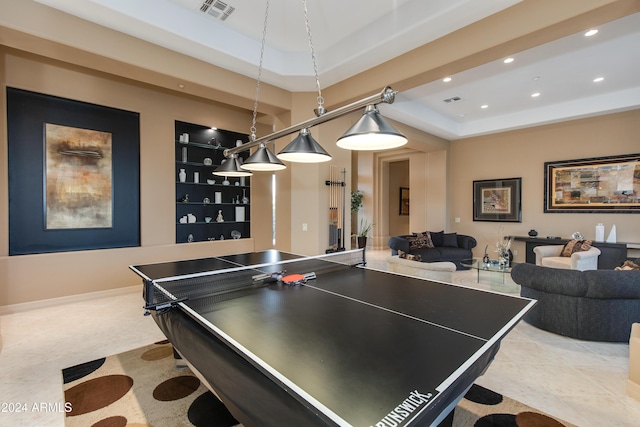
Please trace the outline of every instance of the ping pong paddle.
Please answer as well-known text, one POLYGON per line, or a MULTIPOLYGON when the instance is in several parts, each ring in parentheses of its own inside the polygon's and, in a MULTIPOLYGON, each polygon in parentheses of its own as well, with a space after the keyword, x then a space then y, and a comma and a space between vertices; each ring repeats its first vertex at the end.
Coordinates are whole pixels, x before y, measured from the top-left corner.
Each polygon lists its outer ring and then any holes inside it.
POLYGON ((295 285, 302 284, 306 282, 306 279, 304 275, 300 274, 289 274, 291 275, 287 275, 282 278, 283 283, 291 285, 295 285))

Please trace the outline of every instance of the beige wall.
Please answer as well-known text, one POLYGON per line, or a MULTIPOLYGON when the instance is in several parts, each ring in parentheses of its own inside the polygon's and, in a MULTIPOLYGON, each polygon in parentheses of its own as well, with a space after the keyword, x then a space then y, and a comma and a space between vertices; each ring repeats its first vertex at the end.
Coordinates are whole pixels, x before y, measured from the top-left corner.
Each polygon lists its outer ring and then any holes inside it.
MULTIPOLYGON (((544 213, 544 162, 636 153, 640 153, 640 109, 626 112, 462 140, 451 142, 451 160, 449 173, 451 185, 449 196, 450 213, 449 218, 453 231, 474 236, 479 242, 475 255, 480 255, 486 244, 493 246, 499 233, 498 227, 502 226, 504 234, 525 236, 530 229, 536 229, 540 236, 561 236, 567 238, 574 232, 580 231, 589 239, 595 238, 595 225, 602 222, 605 226, 605 237, 615 223, 618 241, 640 243, 640 214, 590 214, 544 213), (522 177, 522 223, 510 223, 472 222, 472 180, 508 178, 522 177), (460 218, 461 223, 453 223, 456 217, 460 218)), ((524 248, 522 242, 516 246, 516 260, 524 260, 524 248)))
MULTIPOLYGON (((250 114, 192 97, 155 90, 146 86, 109 78, 74 67, 5 49, 2 53, 4 80, 8 86, 136 112, 140 113, 140 163, 141 247, 38 255, 8 256, 8 236, 7 173, 3 173, 0 179, 0 194, 2 198, 0 216, 3 231, 0 235, 0 306, 58 297, 105 290, 137 284, 140 280, 126 267, 131 264, 209 256, 217 254, 254 249, 254 238, 237 241, 211 242, 175 246, 175 194, 174 121, 179 120, 201 124, 214 124, 221 128, 246 133, 251 122, 250 114)), ((261 204, 271 201, 265 191, 252 192, 252 229, 260 229, 263 218, 255 213, 265 210, 261 204)), ((3 171, 7 171, 6 128, 6 110, 3 103, 0 163, 3 171)), ((261 236, 255 244, 266 245, 261 236)))

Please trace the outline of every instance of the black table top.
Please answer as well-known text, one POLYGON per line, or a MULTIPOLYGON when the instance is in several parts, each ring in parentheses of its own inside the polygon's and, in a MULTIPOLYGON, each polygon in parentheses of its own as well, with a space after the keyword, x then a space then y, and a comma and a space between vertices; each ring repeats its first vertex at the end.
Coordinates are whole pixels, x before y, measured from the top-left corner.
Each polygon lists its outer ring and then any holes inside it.
MULTIPOLYGON (((301 286, 291 286, 278 282, 246 292, 236 298, 203 297, 181 303, 182 309, 260 370, 298 398, 314 408, 329 422, 339 425, 375 425, 387 416, 402 417, 402 426, 418 422, 436 398, 460 377, 479 358, 492 349, 534 304, 531 300, 357 267, 348 267, 337 271, 330 270, 301 286), (412 401, 415 407, 409 412, 398 407, 412 401)), ((131 268, 150 277, 161 273, 198 272, 206 262, 215 268, 221 262, 260 264, 267 259, 292 259, 294 255, 269 251, 257 253, 131 268)))

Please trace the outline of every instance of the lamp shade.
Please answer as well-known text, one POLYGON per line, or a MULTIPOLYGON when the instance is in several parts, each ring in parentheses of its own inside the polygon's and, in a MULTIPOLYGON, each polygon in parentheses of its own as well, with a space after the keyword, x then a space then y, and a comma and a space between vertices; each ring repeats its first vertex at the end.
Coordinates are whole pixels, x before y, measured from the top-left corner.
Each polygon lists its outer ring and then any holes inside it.
POLYGON ((303 128, 298 136, 282 150, 278 153, 278 157, 283 160, 287 161, 303 163, 317 163, 329 161, 332 157, 320 145, 312 136, 309 132, 307 128, 303 128))
POLYGON ((250 176, 253 174, 249 171, 243 170, 239 161, 236 154, 232 154, 227 160, 215 169, 212 173, 213 175, 222 176, 239 177, 245 176, 250 176))
POLYGON ((379 150, 395 148, 399 147, 407 143, 407 138, 403 135, 382 117, 375 105, 368 105, 362 117, 348 130, 338 140, 336 144, 341 148, 353 150, 379 150))
POLYGON ((245 160, 241 167, 243 169, 254 171, 275 171, 285 169, 286 167, 278 157, 271 152, 264 144, 261 144, 259 148, 250 156, 245 160))

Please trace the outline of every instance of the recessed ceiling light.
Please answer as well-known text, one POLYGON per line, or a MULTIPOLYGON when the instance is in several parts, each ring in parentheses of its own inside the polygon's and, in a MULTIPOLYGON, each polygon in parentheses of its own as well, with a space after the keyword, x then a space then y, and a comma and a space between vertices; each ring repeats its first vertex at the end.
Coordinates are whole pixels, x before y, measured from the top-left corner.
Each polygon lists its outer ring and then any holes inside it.
POLYGON ((605 79, 602 77, 598 77, 594 79, 593 82, 597 83, 600 82, 601 82, 605 79))
POLYGON ((446 77, 443 79, 443 83, 444 82, 446 83, 451 81, 453 79, 450 77, 446 77))
POLYGON ((598 33, 598 31, 597 29, 593 29, 588 31, 584 34, 587 38, 588 37, 592 36, 598 33))
POLYGON ((488 107, 488 105, 484 104, 486 105, 483 105, 479 108, 483 109, 487 109, 488 107))
POLYGON ((210 126, 210 130, 215 131, 217 130, 217 127, 212 126, 211 128, 210 126))
POLYGON ((510 63, 514 61, 514 58, 512 57, 511 57, 504 59, 503 63, 504 62, 506 64, 510 63))
POLYGON ((539 97, 540 95, 540 93, 538 92, 534 92, 536 93, 532 93, 531 96, 531 97, 536 98, 534 97, 539 97))
POLYGON ((183 84, 178 84, 178 86, 180 89, 184 89, 185 85, 183 84))

